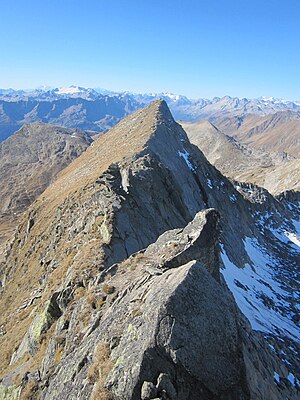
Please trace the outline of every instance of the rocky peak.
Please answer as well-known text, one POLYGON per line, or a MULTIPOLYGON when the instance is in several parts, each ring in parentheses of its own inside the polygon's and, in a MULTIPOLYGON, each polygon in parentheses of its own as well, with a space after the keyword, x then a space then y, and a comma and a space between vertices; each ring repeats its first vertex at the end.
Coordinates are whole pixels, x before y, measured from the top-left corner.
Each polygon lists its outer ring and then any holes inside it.
POLYGON ((3 284, 0 314, 5 335, 0 336, 0 345, 7 349, 1 368, 3 392, 25 390, 27 383, 16 377, 38 371, 34 389, 43 399, 68 398, 123 398, 134 399, 165 398, 182 400, 202 397, 206 399, 258 398, 280 399, 283 395, 295 400, 296 386, 288 382, 289 373, 296 374, 298 362, 292 352, 285 348, 288 366, 268 350, 266 339, 279 352, 285 340, 295 349, 296 320, 290 318, 291 313, 296 313, 295 302, 288 288, 295 284, 297 252, 283 237, 282 227, 294 233, 296 213, 266 192, 245 196, 251 187, 244 186, 240 190, 209 163, 199 149, 191 144, 182 128, 175 122, 162 100, 127 117, 109 132, 98 139, 78 158, 60 173, 56 181, 45 190, 24 216, 2 268, 3 284), (240 307, 255 328, 264 332, 267 339, 253 331, 238 309, 234 299, 225 285, 223 275, 240 307), (279 289, 279 274, 284 270, 287 274, 279 289), (274 382, 274 370, 280 378, 274 382), (16 289, 17 296, 10 295, 16 289))

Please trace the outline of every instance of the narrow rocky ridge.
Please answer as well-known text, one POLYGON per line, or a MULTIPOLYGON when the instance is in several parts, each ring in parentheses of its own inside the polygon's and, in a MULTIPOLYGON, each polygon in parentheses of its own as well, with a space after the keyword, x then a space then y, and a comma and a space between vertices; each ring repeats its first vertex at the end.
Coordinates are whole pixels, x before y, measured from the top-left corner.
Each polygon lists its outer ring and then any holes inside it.
MULTIPOLYGON (((284 230, 295 234, 298 206, 292 194, 278 200, 259 187, 231 182, 210 164, 196 146, 191 145, 184 131, 174 120, 165 103, 160 101, 122 120, 115 128, 92 144, 84 154, 67 167, 26 213, 2 266, 1 325, 4 333, 0 338, 0 346, 7 349, 2 367, 2 391, 18 393, 28 380, 43 398, 51 399, 61 393, 83 399, 108 390, 117 398, 128 392, 128 398, 139 398, 144 382, 161 396, 165 396, 166 386, 159 388, 161 379, 170 380, 180 400, 191 397, 190 387, 195 384, 205 398, 264 398, 269 389, 271 399, 279 399, 285 392, 293 400, 297 389, 297 355, 287 354, 287 365, 279 362, 276 354, 290 346, 297 352, 297 321, 291 318, 297 313, 297 300, 288 288, 296 284, 299 252, 283 238, 284 230), (228 307, 233 323, 245 326, 236 330, 246 348, 241 350, 240 339, 234 362, 240 374, 235 375, 231 385, 219 378, 209 383, 209 376, 189 375, 190 365, 184 365, 185 355, 177 361, 172 346, 167 351, 168 367, 172 376, 158 378, 163 371, 151 371, 148 359, 152 357, 152 336, 135 348, 142 348, 146 358, 138 361, 139 369, 149 371, 149 376, 139 375, 137 368, 125 379, 121 372, 128 370, 121 351, 131 353, 131 339, 137 336, 136 330, 131 331, 132 320, 125 318, 124 307, 139 303, 140 291, 146 289, 158 303, 152 310, 149 299, 149 322, 158 321, 160 306, 164 315, 170 302, 172 311, 179 299, 183 306, 176 314, 179 320, 188 303, 195 304, 194 313, 203 305, 194 293, 200 292, 206 288, 201 286, 202 279, 211 289, 207 295, 227 298, 225 303, 216 307, 228 307), (266 278, 260 274, 264 266, 254 258, 247 245, 253 242, 275 267, 271 274, 272 282, 280 281, 281 293, 272 292, 267 299, 256 285, 266 278), (220 213, 222 272, 240 307, 255 328, 262 331, 264 335, 254 333, 235 305, 219 274, 219 252, 214 225, 214 211, 205 211, 197 223, 198 211, 215 208, 220 213), (237 271, 246 271, 249 265, 256 279, 251 290, 238 280, 233 280, 237 271), (182 232, 164 233, 175 228, 183 230, 181 239, 173 251, 164 252, 164 241, 182 232), (93 379, 90 367, 98 356, 108 372, 104 379, 96 370, 93 379), (167 287, 168 278, 176 285, 160 299, 159 288, 167 287), (274 313, 274 323, 268 323, 262 311, 274 313), (257 362, 264 365, 265 373, 251 371, 257 362), (147 282, 150 275, 151 287, 133 284, 138 279, 147 282), (264 340, 274 344, 274 354, 270 355, 264 340), (118 314, 123 325, 119 327, 111 322, 118 314), (176 374, 183 383, 182 393, 176 383, 176 374), (257 387, 251 381, 258 382, 264 375, 269 377, 257 387), (97 343, 102 345, 102 356, 96 355, 97 343), (286 323, 284 328, 277 323, 281 317, 286 323), (180 295, 172 293, 177 284, 180 295), (258 361, 250 355, 256 351, 258 361), (119 293, 123 292, 118 310, 119 293), (243 308, 244 297, 249 307, 243 308), (193 287, 190 298, 185 295, 193 287), (278 276, 284 269, 286 277, 278 276), (253 310, 259 310, 252 320, 253 310), (290 373, 296 379, 291 384, 290 373), (122 346, 115 346, 123 338, 122 346), (193 248, 194 238, 198 244, 193 248)), ((142 317, 144 310, 133 309, 134 318, 142 317)), ((158 347, 164 352, 168 348, 166 343, 158 347)), ((224 325, 220 314, 219 327, 224 325)), ((196 320, 201 324, 199 315, 196 320)))

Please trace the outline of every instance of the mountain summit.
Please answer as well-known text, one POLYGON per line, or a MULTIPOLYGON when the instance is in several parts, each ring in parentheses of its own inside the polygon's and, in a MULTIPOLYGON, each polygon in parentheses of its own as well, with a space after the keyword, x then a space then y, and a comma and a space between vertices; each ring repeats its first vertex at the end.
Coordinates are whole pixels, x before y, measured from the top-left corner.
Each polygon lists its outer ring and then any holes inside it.
POLYGON ((299 200, 297 193, 287 193, 278 200, 259 187, 232 183, 210 164, 200 150, 190 143, 184 130, 174 120, 165 101, 158 100, 128 116, 106 134, 101 136, 79 157, 67 166, 25 213, 1 267, 1 328, 0 345, 5 351, 2 363, 0 392, 4 398, 26 396, 30 398, 59 399, 178 399, 296 399, 299 379, 299 315, 292 287, 297 287, 297 270, 299 263, 297 207, 299 200))

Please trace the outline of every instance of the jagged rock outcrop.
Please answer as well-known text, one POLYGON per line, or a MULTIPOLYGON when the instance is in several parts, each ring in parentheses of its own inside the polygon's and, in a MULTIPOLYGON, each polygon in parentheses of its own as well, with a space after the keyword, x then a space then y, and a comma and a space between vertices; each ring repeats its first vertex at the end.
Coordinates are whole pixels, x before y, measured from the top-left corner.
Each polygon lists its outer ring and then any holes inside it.
POLYGON ((189 142, 185 133, 173 119, 165 103, 159 101, 125 119, 107 134, 100 137, 77 159, 60 173, 56 181, 45 190, 24 216, 2 268, 5 278, 0 306, 1 324, 6 333, 0 337, 0 347, 6 349, 1 367, 2 390, 29 390, 45 399, 70 398, 133 398, 156 396, 182 399, 193 398, 192 387, 206 399, 264 398, 279 399, 283 396, 296 399, 297 382, 291 383, 290 374, 296 379, 297 359, 290 352, 286 357, 291 366, 287 367, 275 353, 289 346, 295 349, 297 328, 289 313, 296 312, 296 301, 286 288, 296 284, 297 252, 287 241, 283 243, 281 227, 293 232, 297 212, 262 189, 230 182, 209 164, 201 152, 189 142), (265 335, 255 334, 240 312, 224 283, 223 274, 239 305, 256 329, 263 331, 265 335), (43 318, 53 300, 58 311, 53 318, 43 318), (281 283, 280 297, 275 297, 279 275, 283 270, 287 273, 281 283), (271 261, 273 270, 267 272, 273 280, 266 281, 265 270, 271 261), (220 213, 220 249, 216 225, 220 213), (254 280, 250 289, 243 280, 244 276, 254 280), (275 343, 272 355, 266 344, 275 343), (263 249, 259 259, 252 254, 263 249), (283 337, 290 345, 279 345, 283 337), (264 313, 270 312, 271 320, 266 319, 264 313))
MULTIPOLYGON (((73 311, 70 320, 64 315, 47 347, 41 372, 38 376, 35 391, 44 399, 84 398, 102 396, 117 399, 149 399, 154 398, 183 399, 265 399, 276 399, 285 394, 290 395, 288 388, 278 388, 273 379, 272 365, 280 365, 279 360, 272 356, 266 345, 251 330, 239 311, 229 290, 213 276, 219 267, 218 250, 217 213, 210 209, 196 215, 194 220, 184 229, 176 229, 165 233, 144 251, 137 253, 120 264, 116 264, 95 278, 97 282, 93 287, 95 307, 91 307, 91 316, 80 344, 76 346, 77 335, 74 324, 82 314, 78 313, 84 302, 83 298, 73 311), (96 343, 106 343, 109 349, 109 356, 97 362, 97 352, 103 352, 103 347, 94 348, 96 343), (105 290, 108 294, 99 311, 96 305, 105 290), (57 352, 63 350, 67 355, 57 363, 57 352), (100 382, 99 370, 108 369, 100 382), (109 294, 108 287, 115 288, 109 294)), ((42 319, 44 311, 35 319, 42 319)), ((23 387, 29 384, 24 381, 23 387)))

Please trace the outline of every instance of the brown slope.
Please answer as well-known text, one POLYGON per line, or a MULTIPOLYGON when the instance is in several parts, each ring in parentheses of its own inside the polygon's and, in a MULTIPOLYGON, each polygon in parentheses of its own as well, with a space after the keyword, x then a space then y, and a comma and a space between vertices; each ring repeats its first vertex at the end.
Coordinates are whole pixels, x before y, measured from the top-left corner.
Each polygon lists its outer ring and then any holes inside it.
POLYGON ((252 169, 242 172, 236 176, 236 179, 242 182, 248 182, 253 183, 265 188, 271 193, 275 195, 279 195, 279 194, 289 190, 300 191, 300 163, 299 159, 292 159, 270 167, 265 169, 257 168, 252 169))
POLYGON ((265 188, 275 195, 287 190, 300 190, 300 165, 299 160, 291 160, 283 159, 277 155, 254 149, 246 145, 242 145, 234 139, 223 133, 206 119, 195 123, 181 123, 191 142, 197 146, 204 154, 210 162, 226 176, 242 182, 247 182, 255 184, 265 188))
POLYGON ((191 142, 201 149, 210 162, 214 165, 226 175, 244 170, 259 164, 262 168, 266 168, 274 164, 272 157, 266 153, 255 151, 248 147, 242 145, 234 139, 226 135, 215 126, 207 120, 201 120, 194 123, 188 123, 182 122, 181 124, 185 131, 186 131, 191 142))
POLYGON ((300 142, 300 113, 289 110, 265 116, 249 115, 238 118, 238 117, 225 120, 216 121, 217 126, 223 131, 232 136, 242 143, 249 145, 254 148, 272 152, 284 152, 296 158, 299 158, 300 142))
POLYGON ((66 167, 69 163, 81 154, 90 144, 91 140, 86 134, 79 130, 63 128, 38 122, 32 124, 26 125, 10 137, 0 144, 0 222, 1 226, 0 243, 6 239, 15 227, 19 215, 26 210, 31 203, 36 199, 55 178, 59 171, 66 167))

